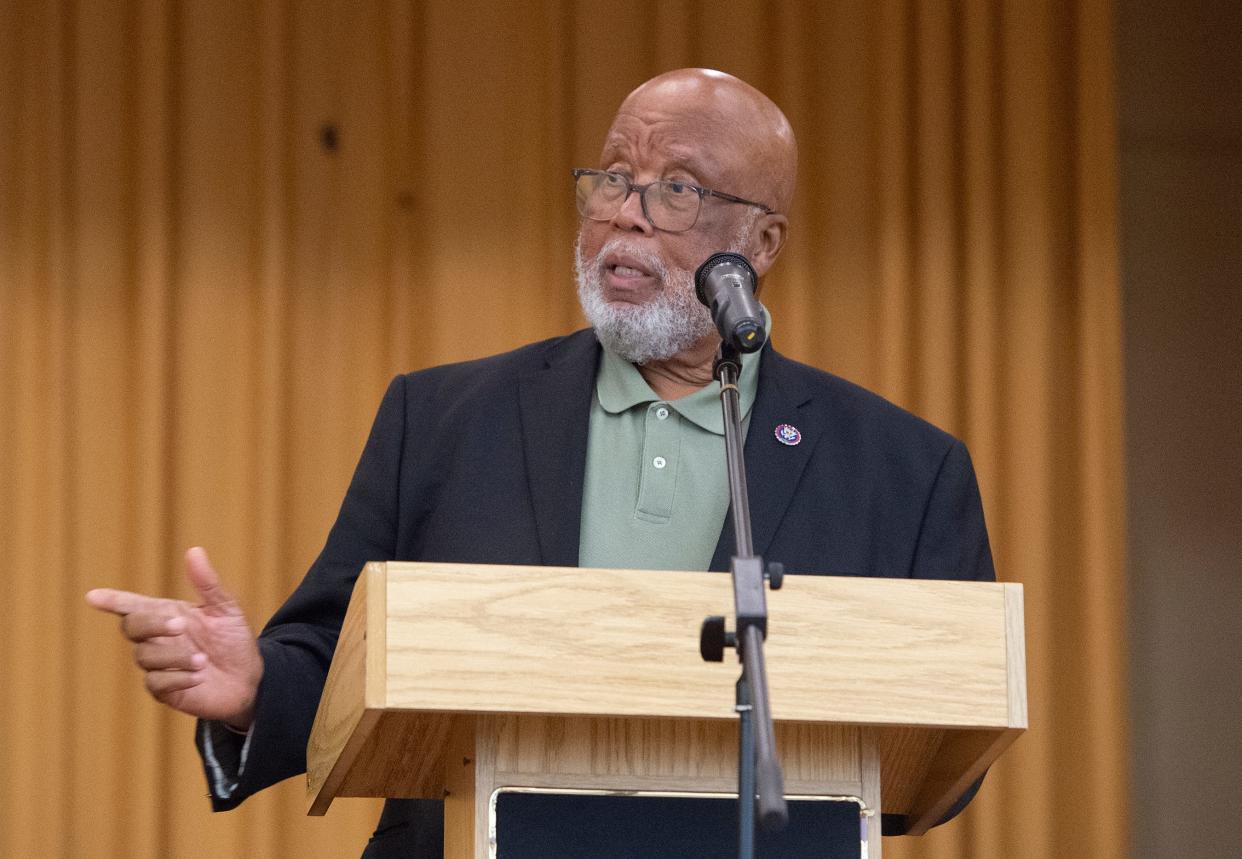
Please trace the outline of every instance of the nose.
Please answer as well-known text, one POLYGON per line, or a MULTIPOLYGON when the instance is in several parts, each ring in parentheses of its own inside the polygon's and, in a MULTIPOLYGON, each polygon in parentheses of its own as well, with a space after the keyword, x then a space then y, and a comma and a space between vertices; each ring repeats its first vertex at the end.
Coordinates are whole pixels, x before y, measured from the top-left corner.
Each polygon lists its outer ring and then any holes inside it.
POLYGON ((637 231, 647 235, 654 234, 654 227, 647 218, 642 206, 642 193, 636 189, 631 189, 621 207, 612 219, 613 225, 619 229, 629 232, 637 231))

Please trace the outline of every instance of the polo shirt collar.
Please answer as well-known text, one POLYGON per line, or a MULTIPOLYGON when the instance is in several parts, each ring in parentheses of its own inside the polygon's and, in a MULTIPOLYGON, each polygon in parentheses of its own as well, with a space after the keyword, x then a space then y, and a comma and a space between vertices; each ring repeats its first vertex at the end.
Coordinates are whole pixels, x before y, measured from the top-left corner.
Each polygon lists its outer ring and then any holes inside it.
MULTIPOLYGON (((596 380, 596 394, 602 408, 610 414, 619 414, 637 406, 661 401, 644 378, 636 366, 604 348, 596 380)), ((714 382, 682 398, 665 402, 678 414, 705 430, 723 436, 723 418, 719 397, 719 385, 714 382)), ((743 419, 748 416, 756 397, 759 365, 763 350, 741 356, 742 369, 739 381, 740 405, 743 419)), ((764 308, 765 328, 770 336, 772 324, 771 314, 764 308)))

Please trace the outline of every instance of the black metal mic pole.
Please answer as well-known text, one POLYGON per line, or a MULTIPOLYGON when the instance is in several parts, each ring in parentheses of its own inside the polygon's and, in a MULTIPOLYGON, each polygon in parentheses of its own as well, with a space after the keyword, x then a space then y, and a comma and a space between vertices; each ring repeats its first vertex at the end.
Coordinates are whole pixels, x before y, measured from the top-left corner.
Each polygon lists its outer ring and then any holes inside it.
POLYGON ((755 747, 753 709, 751 701, 748 677, 744 667, 736 683, 735 690, 735 711, 739 717, 738 768, 738 851, 740 859, 751 859, 754 855, 755 827, 755 802, 752 798, 756 796, 755 773, 755 747))
MULTIPOLYGON (((765 593, 765 567, 762 559, 754 554, 743 452, 738 381, 741 369, 738 351, 724 343, 713 373, 720 382, 731 505, 736 547, 731 564, 735 606, 736 633, 726 633, 723 617, 706 618, 701 633, 701 652, 706 660, 722 661, 724 647, 736 647, 743 666, 737 686, 736 709, 739 715, 739 857, 746 859, 753 857, 755 815, 763 829, 773 831, 784 827, 789 819, 780 764, 776 753, 762 644, 768 627, 765 593)), ((780 586, 780 571, 774 568, 772 578, 773 588, 780 586)))

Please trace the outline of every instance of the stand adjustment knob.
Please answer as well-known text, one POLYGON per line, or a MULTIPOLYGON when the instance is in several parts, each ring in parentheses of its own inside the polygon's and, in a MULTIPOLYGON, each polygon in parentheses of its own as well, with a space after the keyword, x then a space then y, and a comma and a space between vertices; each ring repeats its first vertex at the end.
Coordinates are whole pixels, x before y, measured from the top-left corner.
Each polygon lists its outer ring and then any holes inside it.
POLYGON ((772 590, 779 590, 783 584, 784 570, 784 565, 780 562, 768 562, 765 576, 769 581, 772 590))
POLYGON ((734 633, 727 632, 725 627, 726 619, 721 616, 708 616, 702 623, 700 634, 700 653, 704 661, 715 662, 723 662, 725 648, 731 648, 736 646, 736 637, 734 633))

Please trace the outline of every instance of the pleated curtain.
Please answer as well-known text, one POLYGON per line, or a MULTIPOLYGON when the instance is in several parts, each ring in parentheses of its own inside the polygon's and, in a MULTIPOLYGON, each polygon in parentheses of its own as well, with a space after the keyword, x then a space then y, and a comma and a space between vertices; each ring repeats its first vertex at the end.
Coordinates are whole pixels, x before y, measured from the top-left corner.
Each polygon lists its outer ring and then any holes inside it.
POLYGON ((1031 728, 992 771, 968 812, 924 839, 886 839, 886 857, 1124 856, 1127 834, 1121 393, 1112 12, 1110 0, 859 0, 836 2, 333 2, 329 0, 8 2, 0 4, 0 551, 7 606, 0 660, 0 856, 356 856, 379 812, 373 800, 340 801, 325 819, 307 819, 300 780, 277 786, 228 814, 210 815, 189 720, 149 700, 114 620, 87 609, 80 595, 94 585, 189 597, 179 558, 187 545, 204 545, 257 624, 281 604, 323 544, 386 383, 396 373, 492 353, 581 327, 572 285, 573 206, 569 168, 594 164, 613 111, 629 89, 661 70, 693 65, 729 70, 767 92, 787 113, 801 142, 801 167, 789 244, 764 289, 778 349, 867 386, 965 439, 977 465, 999 577, 1025 585, 1031 728))

